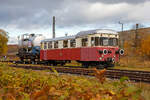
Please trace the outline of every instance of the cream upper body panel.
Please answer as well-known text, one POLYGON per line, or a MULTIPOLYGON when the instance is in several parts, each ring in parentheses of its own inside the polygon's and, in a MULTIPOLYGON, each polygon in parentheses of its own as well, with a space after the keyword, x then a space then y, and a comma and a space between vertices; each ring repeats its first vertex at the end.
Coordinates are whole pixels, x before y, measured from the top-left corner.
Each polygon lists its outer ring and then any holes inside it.
POLYGON ((78 33, 74 36, 70 36, 57 38, 53 39, 46 39, 41 42, 42 46, 40 47, 44 47, 43 45, 45 44, 42 42, 47 42, 52 41, 52 48, 47 48, 50 49, 55 49, 59 48, 57 49, 66 48, 71 48, 71 40, 74 39, 75 41, 75 48, 86 47, 96 46, 97 45, 92 45, 92 42, 96 42, 95 39, 95 38, 99 37, 100 39, 100 37, 109 38, 113 38, 118 39, 119 37, 118 33, 116 31, 103 29, 98 29, 96 30, 82 31, 78 33), (56 41, 58 41, 58 45, 57 43, 58 47, 56 48, 54 48, 54 44, 55 46, 56 44, 55 45, 56 41), (64 44, 65 42, 65 46, 64 48, 64 44), (94 38, 94 40, 91 39, 94 38))

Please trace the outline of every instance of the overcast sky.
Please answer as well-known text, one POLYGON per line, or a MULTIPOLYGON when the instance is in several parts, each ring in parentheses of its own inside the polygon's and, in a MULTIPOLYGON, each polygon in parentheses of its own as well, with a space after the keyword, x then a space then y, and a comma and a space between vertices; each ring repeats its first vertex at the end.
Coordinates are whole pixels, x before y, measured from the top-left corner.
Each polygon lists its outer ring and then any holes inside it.
POLYGON ((121 25, 118 24, 118 20, 124 23, 124 29, 129 29, 136 23, 140 23, 144 25, 145 27, 149 27, 150 25, 150 15, 149 11, 150 7, 150 0, 0 0, 0 28, 4 29, 5 31, 9 32, 10 40, 10 42, 15 42, 16 37, 21 34, 27 33, 31 33, 44 34, 45 36, 50 38, 52 35, 52 25, 52 16, 56 16, 56 37, 63 36, 67 33, 70 35, 76 34, 78 32, 82 30, 96 29, 98 28, 109 29, 113 29, 117 31, 121 31, 121 25))

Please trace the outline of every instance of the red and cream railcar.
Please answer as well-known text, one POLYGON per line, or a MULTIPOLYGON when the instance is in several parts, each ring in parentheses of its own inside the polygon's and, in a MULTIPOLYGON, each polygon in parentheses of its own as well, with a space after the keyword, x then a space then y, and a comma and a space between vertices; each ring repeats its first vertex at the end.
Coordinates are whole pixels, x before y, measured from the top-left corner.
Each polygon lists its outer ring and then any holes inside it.
POLYGON ((116 62, 119 60, 119 56, 122 55, 123 55, 124 51, 118 47, 118 40, 119 36, 118 33, 112 30, 96 29, 97 30, 82 31, 78 33, 74 36, 69 36, 52 39, 46 39, 41 42, 41 45, 40 58, 42 61, 46 61, 47 63, 55 65, 60 64, 65 64, 66 62, 70 62, 73 60, 74 60, 83 64, 83 66, 87 67, 88 66, 94 66, 105 65, 106 67, 111 66, 116 62))

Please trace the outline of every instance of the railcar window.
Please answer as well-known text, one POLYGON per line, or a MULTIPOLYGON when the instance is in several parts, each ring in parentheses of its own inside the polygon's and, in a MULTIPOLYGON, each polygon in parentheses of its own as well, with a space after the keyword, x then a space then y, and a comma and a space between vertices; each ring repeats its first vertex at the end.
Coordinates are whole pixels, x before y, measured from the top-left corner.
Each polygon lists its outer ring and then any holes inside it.
POLYGON ((118 39, 116 38, 110 38, 104 37, 100 37, 100 45, 105 46, 117 46, 118 44, 118 39))
POLYGON ((52 47, 52 41, 48 42, 48 48, 51 49, 52 47))
POLYGON ((91 37, 91 46, 94 46, 95 42, 94 44, 94 37, 91 37))
POLYGON ((95 46, 99 46, 99 37, 95 37, 95 46))
POLYGON ((109 39, 107 38, 103 38, 103 46, 108 46, 109 44, 109 39))
POLYGON ((88 45, 88 39, 87 38, 83 38, 82 41, 82 46, 85 47, 88 45))
POLYGON ((64 40, 63 43, 63 47, 66 48, 68 47, 68 40, 64 40))
POLYGON ((117 46, 118 44, 118 39, 116 38, 112 38, 112 46, 117 46))
POLYGON ((47 42, 45 42, 44 45, 44 49, 47 49, 47 42))
POLYGON ((42 42, 40 46, 43 50, 44 48, 43 43, 42 42))
POLYGON ((109 38, 109 46, 117 46, 118 44, 118 39, 116 38, 109 38))
POLYGON ((54 41, 54 48, 58 48, 58 41, 54 41))
POLYGON ((76 46, 76 42, 75 39, 71 39, 70 41, 70 45, 71 47, 75 47, 76 46))
POLYGON ((103 37, 100 37, 100 45, 103 46, 103 37))
POLYGON ((103 46, 108 46, 109 44, 109 39, 106 37, 100 37, 100 44, 103 46))
POLYGON ((114 38, 113 42, 115 47, 116 46, 118 45, 118 39, 116 38, 114 38))
POLYGON ((91 37, 91 46, 117 46, 118 44, 118 39, 116 38, 100 37, 91 37))
POLYGON ((113 43, 113 38, 109 38, 109 45, 111 46, 115 45, 113 43))

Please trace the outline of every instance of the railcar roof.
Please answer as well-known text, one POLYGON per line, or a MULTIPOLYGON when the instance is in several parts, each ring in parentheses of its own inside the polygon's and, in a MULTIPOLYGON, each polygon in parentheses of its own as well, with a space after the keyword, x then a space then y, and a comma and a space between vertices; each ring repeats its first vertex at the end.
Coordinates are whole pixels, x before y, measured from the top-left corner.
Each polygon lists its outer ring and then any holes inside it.
POLYGON ((55 41, 65 40, 70 39, 75 39, 75 36, 64 36, 66 37, 61 37, 48 39, 45 39, 40 42, 42 42, 55 41))
POLYGON ((92 34, 102 33, 109 34, 119 34, 115 31, 110 29, 97 29, 93 30, 83 31, 78 32, 76 36, 78 37, 87 35, 92 34))

